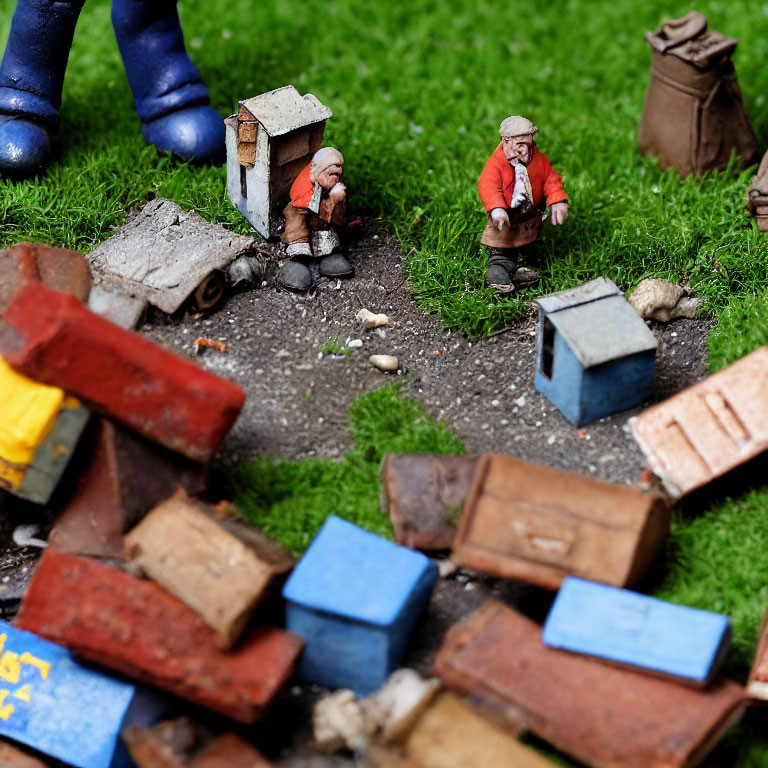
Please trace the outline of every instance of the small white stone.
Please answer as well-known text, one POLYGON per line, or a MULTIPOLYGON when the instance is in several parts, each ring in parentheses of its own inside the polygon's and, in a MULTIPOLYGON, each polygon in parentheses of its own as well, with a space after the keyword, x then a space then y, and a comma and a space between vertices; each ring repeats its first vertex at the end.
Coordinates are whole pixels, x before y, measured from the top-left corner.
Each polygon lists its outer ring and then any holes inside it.
POLYGON ((525 405, 526 401, 526 397, 527 396, 523 395, 522 396, 516 399, 515 402, 517 406, 522 407, 525 405))
POLYGON ((392 372, 397 370, 399 366, 398 358, 390 355, 382 355, 378 354, 369 356, 369 361, 372 365, 380 370, 388 372, 392 372))
POLYGON ((349 340, 347 345, 349 349, 354 349, 359 348, 363 346, 363 341, 360 339, 352 339, 350 340, 349 340))

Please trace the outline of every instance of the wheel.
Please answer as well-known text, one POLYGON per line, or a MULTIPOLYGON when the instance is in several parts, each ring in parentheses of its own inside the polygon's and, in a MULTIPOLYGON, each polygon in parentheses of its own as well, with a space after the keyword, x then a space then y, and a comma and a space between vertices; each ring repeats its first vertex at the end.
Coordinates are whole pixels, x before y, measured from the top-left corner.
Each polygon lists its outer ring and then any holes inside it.
POLYGON ((224 280, 221 272, 215 271, 209 275, 198 285, 193 294, 193 304, 201 311, 209 309, 216 305, 224 297, 224 280))

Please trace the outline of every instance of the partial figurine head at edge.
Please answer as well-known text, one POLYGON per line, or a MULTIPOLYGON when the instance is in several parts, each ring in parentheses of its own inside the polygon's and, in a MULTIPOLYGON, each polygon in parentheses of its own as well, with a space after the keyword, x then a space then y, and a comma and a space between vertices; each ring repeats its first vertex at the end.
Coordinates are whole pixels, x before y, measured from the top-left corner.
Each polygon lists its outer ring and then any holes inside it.
POLYGON ((322 147, 313 155, 310 168, 310 180, 317 183, 323 188, 327 190, 331 189, 340 181, 343 171, 344 159, 340 151, 332 147, 322 147))
POLYGON ((520 163, 527 166, 532 159, 535 147, 534 135, 539 131, 530 119, 517 115, 507 117, 500 125, 499 130, 502 141, 502 146, 505 156, 510 163, 520 163))

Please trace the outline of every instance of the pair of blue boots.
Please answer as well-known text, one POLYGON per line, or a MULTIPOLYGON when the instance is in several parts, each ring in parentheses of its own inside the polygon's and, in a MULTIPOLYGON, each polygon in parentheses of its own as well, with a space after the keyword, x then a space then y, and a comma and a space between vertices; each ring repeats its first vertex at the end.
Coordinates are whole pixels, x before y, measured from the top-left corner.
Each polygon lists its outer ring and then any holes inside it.
MULTIPOLYGON (((112 0, 112 21, 146 142, 185 159, 202 162, 222 160, 224 151, 224 127, 222 119, 209 104, 208 92, 196 67, 186 52, 175 0, 112 0)), ((0 66, 0 175, 11 177, 28 177, 39 173, 47 167, 50 157, 50 136, 59 126, 63 79, 77 21, 85 0, 18 0, 4 57, 0 66)))

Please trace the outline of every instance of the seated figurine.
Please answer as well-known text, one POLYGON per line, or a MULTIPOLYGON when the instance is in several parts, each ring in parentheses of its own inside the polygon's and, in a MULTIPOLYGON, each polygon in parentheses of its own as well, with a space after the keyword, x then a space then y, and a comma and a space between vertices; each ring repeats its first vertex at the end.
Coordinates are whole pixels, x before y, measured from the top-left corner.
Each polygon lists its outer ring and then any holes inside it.
POLYGON ((540 279, 537 270, 519 264, 523 259, 523 248, 536 240, 541 224, 544 205, 551 206, 552 225, 563 225, 568 215, 568 199, 563 187, 561 178, 553 169, 546 155, 539 152, 533 139, 538 129, 529 119, 519 116, 509 116, 500 125, 501 142, 487 162, 478 180, 478 189, 487 213, 487 221, 481 242, 487 248, 489 256, 486 284, 505 291, 535 284, 540 279))
POLYGON ((309 261, 318 260, 320 274, 329 278, 344 277, 353 275, 353 268, 343 254, 341 242, 336 228, 343 225, 346 211, 346 187, 340 180, 343 170, 343 157, 337 149, 330 147, 323 147, 315 153, 310 164, 299 174, 290 189, 290 201, 284 210, 286 225, 281 239, 287 246, 286 252, 290 260, 285 263, 280 274, 280 282, 284 287, 298 291, 307 291, 311 287, 312 279, 309 261))

